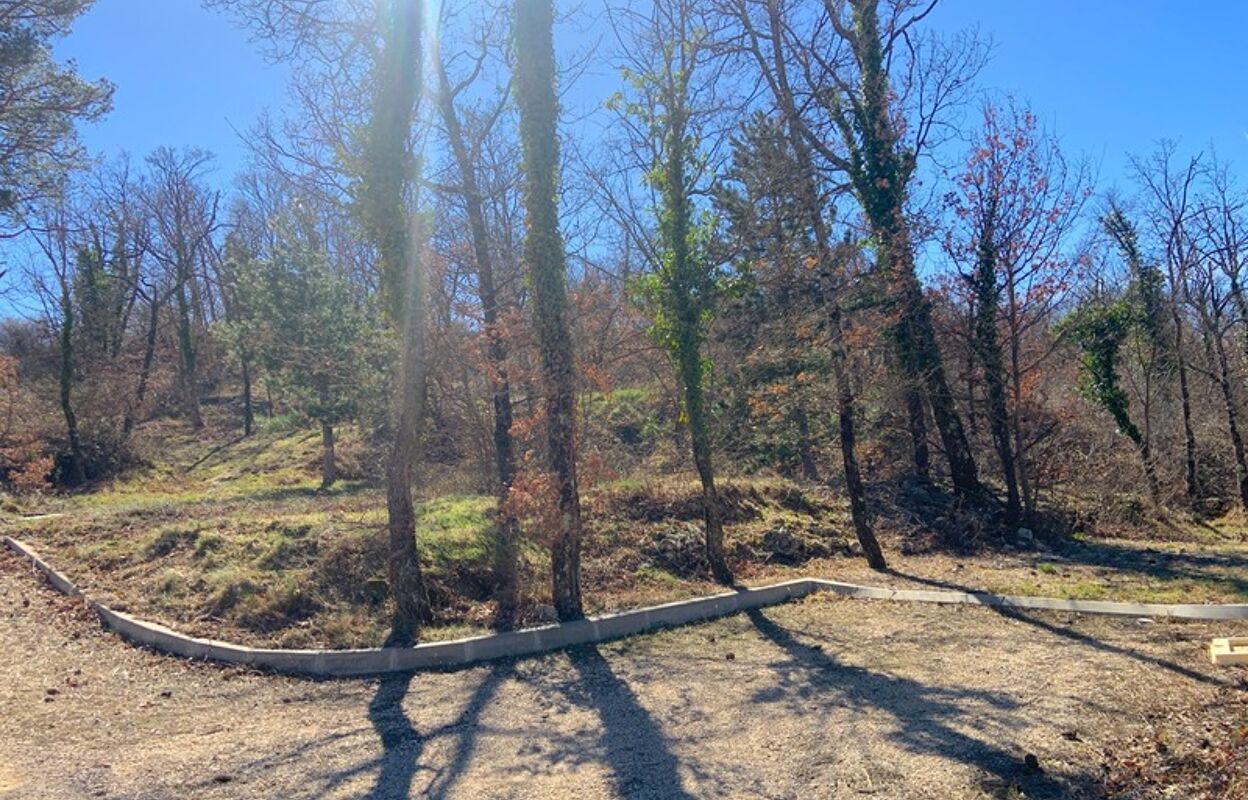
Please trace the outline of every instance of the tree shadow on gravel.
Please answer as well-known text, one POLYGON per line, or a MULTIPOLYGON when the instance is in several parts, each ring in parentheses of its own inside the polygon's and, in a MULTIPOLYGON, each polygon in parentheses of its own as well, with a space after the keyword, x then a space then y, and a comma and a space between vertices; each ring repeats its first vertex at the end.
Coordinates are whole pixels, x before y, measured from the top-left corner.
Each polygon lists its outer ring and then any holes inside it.
POLYGON ((366 796, 370 800, 408 799, 425 741, 402 707, 415 673, 404 673, 381 678, 377 690, 368 707, 368 717, 383 747, 379 770, 372 789, 366 796))
POLYGON ((429 786, 420 794, 424 798, 444 798, 466 769, 476 749, 480 729, 479 720, 500 686, 514 672, 514 661, 496 662, 474 690, 459 715, 454 721, 422 735, 402 706, 416 672, 383 677, 369 706, 369 718, 383 746, 378 772, 372 789, 365 797, 369 800, 406 800, 411 792, 416 773, 422 769, 419 762, 427 742, 447 736, 457 737, 454 754, 446 768, 424 767, 434 774, 429 786))
MULTIPOLYGON (((1103 652, 1124 657, 1166 670, 1187 679, 1209 685, 1222 687, 1231 686, 1230 682, 1198 671, 1164 658, 1104 641, 1069 627, 1052 623, 1020 609, 993 605, 982 606, 1003 617, 1021 622, 1080 645, 1103 652)), ((890 569, 890 574, 918 583, 938 588, 964 592, 974 595, 986 595, 987 593, 952 582, 918 576, 890 569)))
POLYGON ((439 730, 439 735, 457 734, 455 751, 448 766, 437 775, 423 796, 431 798, 444 798, 468 767, 476 750, 480 729, 479 719, 501 685, 514 674, 514 661, 503 661, 495 663, 490 671, 475 689, 455 723, 439 730))
POLYGON ((615 787, 620 796, 648 800, 692 800, 682 785, 677 757, 670 749, 667 738, 655 720, 642 706, 629 684, 616 675, 597 647, 591 645, 568 650, 568 658, 579 679, 560 687, 571 703, 596 711, 603 729, 600 744, 602 758, 611 770, 615 787))
POLYGON ((803 713, 811 715, 813 706, 822 703, 859 710, 878 710, 887 713, 898 726, 886 734, 907 750, 973 766, 988 774, 983 788, 1008 795, 1032 798, 1065 798, 1094 785, 1090 776, 1052 776, 1026 764, 1023 753, 1013 754, 991 740, 990 725, 1002 728, 1019 727, 1009 716, 1018 706, 1016 701, 1005 695, 983 690, 949 688, 927 685, 908 678, 880 673, 841 662, 815 647, 804 645, 788 630, 758 610, 745 611, 756 629, 787 656, 784 661, 770 665, 780 678, 778 684, 756 693, 755 702, 764 704, 787 700, 803 713), (958 720, 984 734, 982 740, 953 727, 958 720), (985 705, 995 712, 990 714, 966 706, 985 705))

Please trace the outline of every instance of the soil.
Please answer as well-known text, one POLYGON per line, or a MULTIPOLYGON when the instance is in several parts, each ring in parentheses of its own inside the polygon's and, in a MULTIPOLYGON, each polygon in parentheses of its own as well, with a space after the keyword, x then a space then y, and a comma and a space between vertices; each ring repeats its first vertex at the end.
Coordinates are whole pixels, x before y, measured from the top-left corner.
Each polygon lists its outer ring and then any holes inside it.
MULTIPOLYGON (((178 660, 128 646, 101 628, 80 602, 51 593, 15 556, 0 557, 0 798, 18 798, 564 798, 1014 798, 1137 796, 1127 784, 1105 785, 1123 744, 1153 737, 1160 714, 1244 700, 1246 669, 1210 666, 1205 650, 1210 636, 1248 634, 1244 625, 1187 624, 857 601, 827 596, 723 620, 570 652, 455 671, 350 681, 316 682, 178 660)), ((1214 797, 1195 786, 1170 797, 1214 797)))

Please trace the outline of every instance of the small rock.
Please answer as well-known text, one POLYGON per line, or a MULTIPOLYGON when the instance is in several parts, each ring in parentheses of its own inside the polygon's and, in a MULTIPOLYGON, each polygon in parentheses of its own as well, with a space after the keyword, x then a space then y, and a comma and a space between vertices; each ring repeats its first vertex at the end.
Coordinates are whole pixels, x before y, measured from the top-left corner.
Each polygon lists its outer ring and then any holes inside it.
POLYGON ((54 687, 50 687, 45 690, 46 694, 50 696, 59 694, 59 689, 54 687))
POLYGON ((1081 741, 1080 737, 1077 731, 1070 730, 1062 732, 1061 736, 1067 740, 1076 742, 1081 741))
POLYGON ((725 656, 726 660, 730 661, 734 661, 735 659, 735 653, 731 652, 729 652, 725 654, 725 656))
POLYGON ((1144 625, 1154 624, 1154 620, 1150 618, 1144 617, 1140 617, 1142 618, 1137 618, 1136 622, 1139 624, 1144 625))
POLYGON ((1018 529, 1016 533, 1016 538, 1021 541, 1030 543, 1035 540, 1034 533, 1029 529, 1024 527, 1018 529))

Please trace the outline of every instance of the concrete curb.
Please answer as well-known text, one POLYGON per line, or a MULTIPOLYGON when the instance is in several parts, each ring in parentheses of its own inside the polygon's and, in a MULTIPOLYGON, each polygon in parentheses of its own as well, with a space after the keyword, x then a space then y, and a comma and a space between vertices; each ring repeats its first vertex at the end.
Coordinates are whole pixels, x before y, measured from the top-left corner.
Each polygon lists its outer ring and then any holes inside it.
MULTIPOLYGON (((946 604, 966 604, 1005 608, 1052 610, 1106 615, 1166 617, 1199 620, 1248 619, 1248 604, 1147 604, 1005 596, 954 591, 887 589, 820 579, 799 579, 769 586, 746 589, 544 627, 405 647, 347 650, 304 650, 266 649, 186 636, 159 624, 144 621, 86 598, 105 626, 127 641, 178 656, 259 667, 283 673, 323 677, 348 677, 460 666, 497 659, 538 654, 573 646, 602 642, 659 629, 713 619, 752 609, 775 605, 822 590, 853 598, 946 604)), ((44 561, 31 547, 11 537, 4 537, 5 544, 43 574, 55 589, 71 596, 83 596, 75 584, 44 561)))

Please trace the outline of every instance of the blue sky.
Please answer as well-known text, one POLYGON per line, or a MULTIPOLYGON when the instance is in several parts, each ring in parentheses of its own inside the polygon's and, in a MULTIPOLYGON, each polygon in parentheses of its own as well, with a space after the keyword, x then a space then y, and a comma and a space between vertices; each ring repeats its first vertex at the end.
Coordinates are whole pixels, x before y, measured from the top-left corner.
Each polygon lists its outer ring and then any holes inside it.
POLYGON ((113 112, 104 120, 82 130, 83 139, 92 150, 112 155, 124 150, 139 158, 161 145, 202 147, 220 155, 219 175, 225 180, 246 155, 233 129, 247 130, 265 107, 280 107, 287 71, 262 59, 246 32, 232 25, 222 14, 203 9, 198 0, 99 0, 57 47, 58 56, 76 59, 80 73, 88 78, 106 77, 116 84, 113 112))
MULTIPOLYGON (((1099 167, 1101 189, 1123 181, 1126 153, 1146 153, 1160 137, 1176 138, 1192 150, 1214 144, 1223 158, 1243 163, 1248 147, 1248 93, 1240 37, 1248 25, 1248 3, 1226 0, 1177 3, 1158 0, 944 0, 930 18, 933 28, 952 30, 975 25, 995 42, 994 56, 979 81, 983 88, 1008 92, 1028 102, 1071 152, 1087 154, 1099 167)), ((265 106, 280 107, 287 73, 261 59, 246 33, 193 0, 99 0, 57 52, 76 59, 83 75, 109 77, 118 85, 114 110, 108 119, 83 131, 91 149, 111 154, 124 149, 139 157, 159 145, 196 145, 218 153, 223 183, 246 156, 232 128, 246 129, 265 106)), ((581 7, 592 9, 597 0, 587 0, 581 7)))

